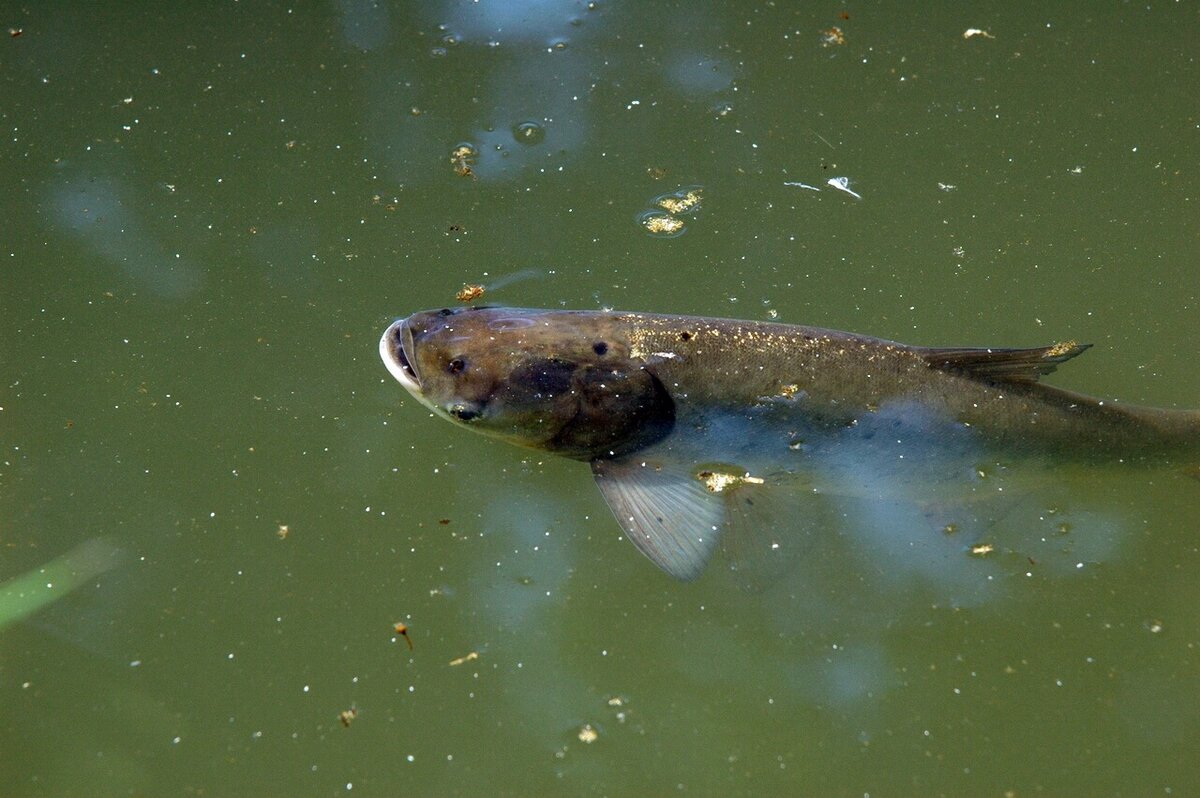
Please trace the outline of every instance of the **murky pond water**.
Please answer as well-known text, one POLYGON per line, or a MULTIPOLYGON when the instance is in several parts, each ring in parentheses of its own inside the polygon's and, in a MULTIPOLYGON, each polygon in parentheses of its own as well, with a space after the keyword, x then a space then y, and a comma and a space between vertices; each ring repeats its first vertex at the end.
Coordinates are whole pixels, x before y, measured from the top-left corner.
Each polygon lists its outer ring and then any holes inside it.
POLYGON ((375 342, 393 317, 454 303, 463 284, 485 285, 484 301, 534 307, 615 308, 809 323, 927 345, 1035 346, 1073 338, 1096 346, 1049 379, 1072 390, 1158 406, 1198 406, 1200 128, 1194 108, 1200 16, 1190 4, 925 9, 787 3, 663 4, 552 2, 343 3, 318 8, 269 4, 215 10, 194 4, 87 12, 10 7, 0 19, 3 232, 0 237, 0 782, 6 795, 534 794, 1185 795, 1200 793, 1199 483, 1187 469, 1061 469, 1014 503, 1014 522, 960 546, 839 531, 812 542, 796 568, 761 592, 741 591, 719 567, 690 584, 671 581, 624 540, 584 466, 491 442, 433 419, 382 368, 375 342))

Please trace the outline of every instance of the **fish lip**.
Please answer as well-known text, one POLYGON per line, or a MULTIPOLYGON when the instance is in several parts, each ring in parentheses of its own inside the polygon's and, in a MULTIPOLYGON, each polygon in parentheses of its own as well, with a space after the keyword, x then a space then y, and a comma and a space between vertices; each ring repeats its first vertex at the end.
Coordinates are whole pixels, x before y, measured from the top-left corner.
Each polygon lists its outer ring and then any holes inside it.
POLYGON ((384 331, 379 343, 379 350, 381 358, 388 370, 396 380, 414 395, 420 396, 421 386, 419 377, 407 354, 413 350, 413 336, 405 318, 394 322, 384 331))

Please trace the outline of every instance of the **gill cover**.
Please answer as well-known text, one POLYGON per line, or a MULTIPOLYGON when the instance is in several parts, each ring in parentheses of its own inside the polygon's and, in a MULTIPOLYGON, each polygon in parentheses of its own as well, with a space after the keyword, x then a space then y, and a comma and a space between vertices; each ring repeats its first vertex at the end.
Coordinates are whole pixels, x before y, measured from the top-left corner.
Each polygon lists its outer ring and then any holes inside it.
POLYGON ((540 446, 546 450, 575 459, 588 460, 627 454, 655 443, 668 435, 674 427, 674 403, 658 379, 644 368, 626 363, 614 366, 550 358, 527 361, 512 371, 497 389, 490 401, 496 403, 496 414, 532 415, 533 429, 543 422, 555 431, 540 446))

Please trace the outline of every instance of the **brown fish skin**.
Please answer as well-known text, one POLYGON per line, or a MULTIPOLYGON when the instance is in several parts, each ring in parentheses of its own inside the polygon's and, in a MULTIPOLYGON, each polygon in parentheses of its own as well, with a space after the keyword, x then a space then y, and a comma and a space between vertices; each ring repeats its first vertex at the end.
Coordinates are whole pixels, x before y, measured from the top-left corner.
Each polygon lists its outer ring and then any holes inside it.
POLYGON ((1013 454, 1049 454, 1083 460, 1189 460, 1200 452, 1200 412, 1119 405, 1039 384, 1036 379, 1088 347, 1066 344, 1028 350, 940 349, 913 346, 821 328, 752 321, 636 313, 495 308, 463 308, 421 312, 394 323, 382 337, 379 351, 390 371, 415 396, 439 414, 485 434, 588 462, 636 452, 716 411, 732 413, 777 408, 781 419, 799 414, 810 428, 848 428, 890 403, 905 401, 969 430, 983 442, 1013 454))

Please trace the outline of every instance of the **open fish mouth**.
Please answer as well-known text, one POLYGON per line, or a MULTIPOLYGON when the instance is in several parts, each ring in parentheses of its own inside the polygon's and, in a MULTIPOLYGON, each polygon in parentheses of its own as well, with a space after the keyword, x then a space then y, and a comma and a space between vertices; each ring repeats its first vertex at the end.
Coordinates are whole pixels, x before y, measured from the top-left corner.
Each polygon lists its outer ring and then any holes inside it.
POLYGON ((404 387, 415 395, 420 396, 421 387, 419 378, 406 352, 411 352, 413 345, 412 333, 405 320, 401 319, 394 322, 386 329, 380 340, 379 346, 380 356, 388 370, 404 387))

